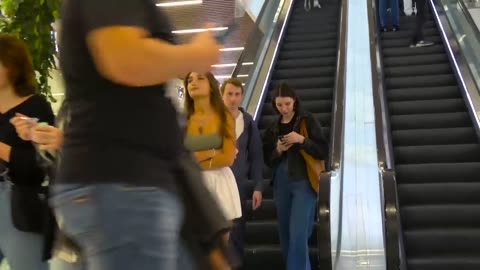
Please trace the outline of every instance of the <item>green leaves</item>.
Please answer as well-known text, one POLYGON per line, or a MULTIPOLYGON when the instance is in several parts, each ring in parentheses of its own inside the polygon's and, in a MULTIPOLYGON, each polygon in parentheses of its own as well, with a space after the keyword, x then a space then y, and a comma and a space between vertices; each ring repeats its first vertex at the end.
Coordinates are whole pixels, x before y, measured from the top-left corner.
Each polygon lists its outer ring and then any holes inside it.
POLYGON ((54 32, 52 25, 59 15, 60 0, 1 0, 0 7, 4 16, 0 16, 0 32, 6 32, 16 34, 28 44, 32 57, 34 68, 37 73, 37 81, 40 92, 53 102, 57 101, 53 97, 48 81, 51 70, 56 68, 55 62, 56 48, 56 44, 54 32))

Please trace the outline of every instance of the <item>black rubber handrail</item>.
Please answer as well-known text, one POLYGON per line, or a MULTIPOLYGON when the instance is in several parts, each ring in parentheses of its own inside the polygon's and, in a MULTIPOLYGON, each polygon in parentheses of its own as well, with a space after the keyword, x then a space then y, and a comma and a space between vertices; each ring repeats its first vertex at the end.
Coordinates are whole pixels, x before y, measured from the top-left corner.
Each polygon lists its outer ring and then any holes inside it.
POLYGON ((371 42, 370 44, 372 79, 376 129, 377 153, 379 165, 382 200, 383 204, 384 238, 387 270, 406 269, 406 263, 404 246, 403 241, 403 231, 401 227, 398 199, 397 186, 395 175, 393 151, 391 137, 390 118, 386 95, 384 80, 381 41, 381 36, 377 0, 370 0, 370 5, 368 10, 369 22, 369 34, 371 42))
MULTIPOLYGON (((331 205, 331 182, 334 173, 339 170, 343 154, 344 122, 345 93, 346 51, 346 42, 348 6, 348 0, 340 0, 339 21, 337 55, 337 61, 334 91, 334 98, 330 131, 330 152, 329 159, 327 163, 327 172, 322 173, 319 180, 319 192, 317 204, 318 213, 317 218, 317 236, 319 267, 321 269, 332 269, 331 225, 331 217, 330 213, 331 205)), ((340 182, 339 202, 340 202, 338 217, 342 217, 342 195, 343 193, 342 182, 340 182)), ((340 254, 341 240, 341 221, 339 224, 336 255, 340 254)))

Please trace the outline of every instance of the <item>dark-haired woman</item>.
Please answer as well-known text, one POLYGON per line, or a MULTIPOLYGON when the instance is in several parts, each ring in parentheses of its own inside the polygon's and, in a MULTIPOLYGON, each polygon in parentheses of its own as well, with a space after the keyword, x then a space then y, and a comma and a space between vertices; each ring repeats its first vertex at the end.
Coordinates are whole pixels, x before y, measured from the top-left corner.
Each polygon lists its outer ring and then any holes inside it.
POLYGON ((241 208, 239 192, 234 175, 230 167, 233 163, 236 156, 236 147, 235 126, 233 117, 225 107, 220 94, 218 82, 211 73, 203 73, 190 72, 185 79, 185 87, 186 91, 185 100, 185 109, 187 116, 187 130, 186 143, 187 147, 191 149, 195 148, 195 143, 205 139, 215 143, 206 149, 201 149, 194 150, 195 156, 197 160, 204 170, 204 178, 206 186, 213 194, 227 219, 232 220, 241 217, 241 208))
POLYGON ((21 139, 17 134, 14 126, 10 124, 10 120, 17 114, 23 114, 33 117, 32 121, 46 122, 52 124, 55 119, 51 107, 44 97, 37 94, 35 76, 31 59, 26 46, 22 41, 12 35, 0 34, 0 249, 12 270, 38 270, 47 269, 47 263, 45 262, 42 232, 45 228, 43 228, 43 216, 39 204, 38 195, 42 190, 41 186, 44 181, 44 173, 37 163, 36 152, 32 143, 21 139))
POLYGON ((320 160, 325 160, 328 156, 328 143, 320 125, 312 114, 302 110, 295 91, 286 84, 281 84, 274 89, 272 100, 272 105, 279 116, 265 132, 263 142, 265 161, 272 170, 273 174, 272 178, 274 190, 274 196, 279 226, 279 233, 282 250, 288 270, 311 270, 308 249, 308 241, 313 227, 317 195, 309 182, 305 161, 299 150, 303 150, 314 158, 320 160), (301 135, 300 128, 302 124, 306 125, 308 138, 301 135))

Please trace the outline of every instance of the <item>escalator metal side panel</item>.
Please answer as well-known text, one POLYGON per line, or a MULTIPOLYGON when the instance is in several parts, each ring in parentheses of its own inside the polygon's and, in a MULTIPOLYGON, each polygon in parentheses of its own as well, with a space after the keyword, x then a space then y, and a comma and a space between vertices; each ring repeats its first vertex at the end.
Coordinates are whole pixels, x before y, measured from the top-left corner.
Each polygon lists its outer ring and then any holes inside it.
POLYGON ((342 161, 343 197, 342 230, 341 254, 336 269, 374 269, 382 270, 386 268, 383 228, 382 207, 378 169, 378 162, 373 101, 369 29, 368 13, 369 7, 367 1, 348 1, 348 19, 346 65, 345 123, 344 154, 342 161))
POLYGON ((261 64, 257 65, 252 73, 254 77, 251 78, 251 95, 246 103, 245 107, 248 113, 249 113, 257 120, 266 96, 267 90, 270 80, 272 74, 272 70, 278 56, 280 46, 285 35, 285 30, 287 26, 294 0, 281 0, 284 2, 280 4, 280 8, 276 17, 277 22, 273 31, 271 39, 265 46, 263 60, 261 64))
POLYGON ((442 40, 447 52, 447 54, 454 72, 460 85, 462 94, 466 102, 467 108, 472 118, 473 124, 478 136, 480 137, 480 92, 468 66, 468 64, 463 53, 453 30, 447 18, 445 10, 440 1, 429 0, 428 2, 431 7, 434 19, 440 31, 442 40))

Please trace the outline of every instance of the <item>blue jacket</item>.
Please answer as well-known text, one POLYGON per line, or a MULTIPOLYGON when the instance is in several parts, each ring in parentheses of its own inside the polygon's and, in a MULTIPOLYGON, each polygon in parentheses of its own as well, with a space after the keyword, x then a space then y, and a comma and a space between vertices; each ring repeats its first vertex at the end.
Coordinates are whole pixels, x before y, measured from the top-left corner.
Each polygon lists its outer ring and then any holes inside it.
POLYGON ((251 115, 246 112, 241 107, 240 110, 243 114, 244 122, 244 130, 237 141, 238 154, 231 168, 234 174, 238 184, 250 179, 255 181, 254 191, 263 191, 263 164, 264 166, 261 136, 259 130, 251 115))

